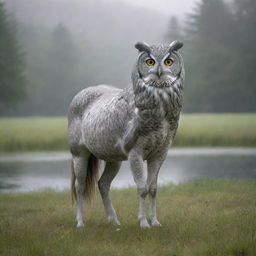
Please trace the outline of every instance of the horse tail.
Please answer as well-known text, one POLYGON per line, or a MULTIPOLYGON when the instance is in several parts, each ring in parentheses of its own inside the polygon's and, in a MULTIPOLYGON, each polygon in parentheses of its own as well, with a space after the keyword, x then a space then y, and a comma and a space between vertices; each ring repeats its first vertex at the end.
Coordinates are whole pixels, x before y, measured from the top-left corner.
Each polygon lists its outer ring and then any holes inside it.
MULTIPOLYGON (((99 165, 99 159, 97 158, 92 154, 89 157, 88 162, 86 175, 85 179, 85 183, 84 196, 85 200, 87 203, 91 203, 93 195, 94 195, 97 181, 98 181, 99 165)), ((74 167, 74 163, 72 159, 71 164, 71 192, 72 206, 77 199, 77 196, 75 184, 76 178, 74 167)))
POLYGON ((97 181, 98 181, 99 169, 99 159, 97 158, 92 154, 91 154, 88 161, 87 172, 85 182, 84 198, 87 203, 91 203, 93 195, 94 195, 97 181))

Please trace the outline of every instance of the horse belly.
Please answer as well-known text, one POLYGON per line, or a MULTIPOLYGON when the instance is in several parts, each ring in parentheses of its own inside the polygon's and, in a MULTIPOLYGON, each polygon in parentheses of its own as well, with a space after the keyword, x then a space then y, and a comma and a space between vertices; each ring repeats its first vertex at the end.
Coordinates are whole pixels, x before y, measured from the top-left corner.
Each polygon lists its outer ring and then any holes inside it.
POLYGON ((123 152, 119 142, 122 138, 123 135, 124 125, 122 121, 122 117, 115 112, 108 111, 102 108, 98 107, 86 112, 84 115, 82 127, 82 142, 90 152, 94 154, 98 158, 107 161, 121 161, 127 159, 127 155, 123 152))

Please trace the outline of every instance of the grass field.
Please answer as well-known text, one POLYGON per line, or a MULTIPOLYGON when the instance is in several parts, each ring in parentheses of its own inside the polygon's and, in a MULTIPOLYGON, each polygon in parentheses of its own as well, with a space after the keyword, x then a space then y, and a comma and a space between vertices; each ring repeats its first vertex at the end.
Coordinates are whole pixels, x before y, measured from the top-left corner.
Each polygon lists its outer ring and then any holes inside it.
POLYGON ((41 118, 6 118, 0 119, 0 152, 24 151, 45 150, 63 150, 67 149, 67 121, 64 117, 45 118, 39 117, 41 118))
POLYGON ((136 217, 137 213, 137 198, 135 189, 113 190, 111 195, 122 225, 118 232, 114 226, 106 223, 102 203, 97 193, 91 206, 88 210, 86 228, 76 229, 74 219, 75 214, 70 202, 70 196, 67 192, 59 193, 50 191, 21 194, 0 194, 0 255, 16 256, 51 255, 75 256, 79 255, 94 256, 199 256, 256 256, 256 181, 204 180, 200 181, 161 187, 158 193, 158 205, 159 219, 163 226, 146 230, 141 230, 138 225, 136 217))
MULTIPOLYGON (((256 114, 183 114, 181 119, 177 137, 174 143, 175 146, 184 146, 188 147, 201 146, 231 146, 254 147, 256 146, 256 114)), ((67 141, 66 137, 67 131, 67 122, 65 117, 55 117, 53 118, 4 118, 0 119, 0 152, 11 152, 43 150, 67 150, 67 141)))

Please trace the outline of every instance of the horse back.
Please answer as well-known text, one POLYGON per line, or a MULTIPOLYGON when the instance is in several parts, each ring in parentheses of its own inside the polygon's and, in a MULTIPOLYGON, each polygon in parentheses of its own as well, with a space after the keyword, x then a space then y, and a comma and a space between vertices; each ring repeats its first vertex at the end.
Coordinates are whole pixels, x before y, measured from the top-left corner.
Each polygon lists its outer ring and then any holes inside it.
POLYGON ((68 112, 68 141, 71 151, 78 151, 85 146, 82 140, 82 136, 83 122, 84 116, 86 116, 91 108, 97 107, 103 103, 101 102, 112 98, 123 90, 111 86, 105 85, 99 85, 95 86, 86 88, 78 93, 73 99, 70 105, 68 112))

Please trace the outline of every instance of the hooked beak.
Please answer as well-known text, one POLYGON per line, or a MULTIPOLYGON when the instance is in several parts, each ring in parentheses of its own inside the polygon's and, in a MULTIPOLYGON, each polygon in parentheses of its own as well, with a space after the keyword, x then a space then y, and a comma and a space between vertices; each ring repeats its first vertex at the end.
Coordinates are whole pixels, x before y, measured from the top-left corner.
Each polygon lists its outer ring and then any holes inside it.
POLYGON ((163 72, 163 70, 161 66, 159 66, 157 71, 159 71, 157 73, 159 78, 160 78, 163 72))

